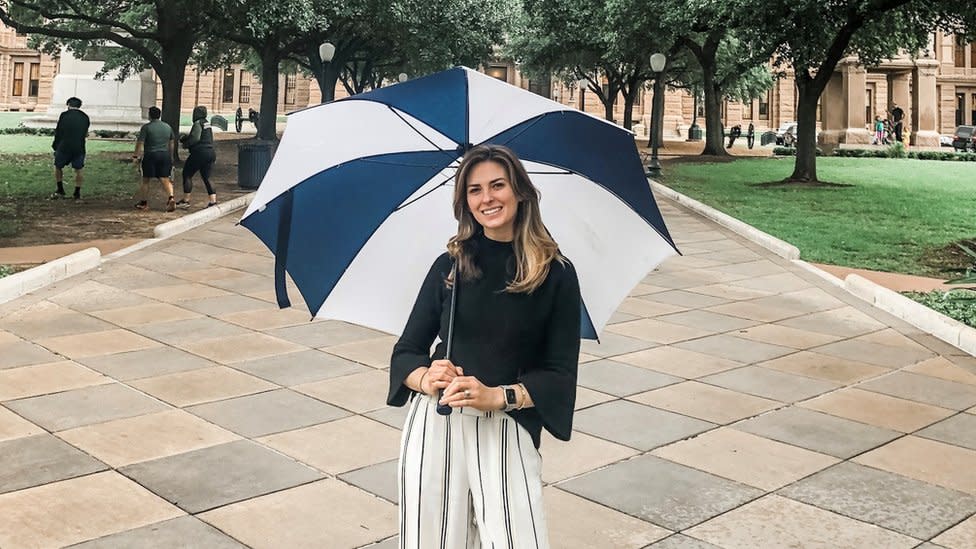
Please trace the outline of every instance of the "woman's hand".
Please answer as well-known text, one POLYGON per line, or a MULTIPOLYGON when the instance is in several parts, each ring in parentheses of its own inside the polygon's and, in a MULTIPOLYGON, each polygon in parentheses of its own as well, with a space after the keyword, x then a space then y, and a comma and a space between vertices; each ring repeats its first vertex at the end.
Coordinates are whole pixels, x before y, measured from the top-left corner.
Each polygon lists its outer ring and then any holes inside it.
POLYGON ((450 360, 434 360, 428 368, 427 372, 422 381, 420 389, 426 394, 433 396, 437 394, 437 391, 447 388, 452 381, 458 376, 460 368, 455 366, 450 360))
POLYGON ((448 405, 453 408, 462 407, 471 407, 483 411, 494 411, 502 409, 504 404, 504 395, 499 387, 487 387, 476 378, 472 376, 464 376, 462 368, 457 367, 458 376, 447 386, 439 403, 448 405))

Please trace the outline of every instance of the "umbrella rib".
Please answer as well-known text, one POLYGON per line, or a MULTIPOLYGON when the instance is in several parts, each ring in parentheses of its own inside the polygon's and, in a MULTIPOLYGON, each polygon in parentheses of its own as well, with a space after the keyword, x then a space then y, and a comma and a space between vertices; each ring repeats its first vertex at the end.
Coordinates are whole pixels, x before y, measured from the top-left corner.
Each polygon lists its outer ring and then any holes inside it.
POLYGON ((449 182, 455 176, 451 176, 446 179, 426 192, 410 201, 403 204, 394 209, 394 212, 398 211, 418 201, 423 198, 442 187, 446 186, 447 182, 449 182))
MULTIPOLYGON (((421 132, 412 124, 407 120, 394 108, 390 104, 385 105, 412 130, 442 153, 455 153, 455 151, 449 151, 440 147, 424 134, 421 132)), ((451 154, 452 157, 456 157, 456 154, 451 154)))

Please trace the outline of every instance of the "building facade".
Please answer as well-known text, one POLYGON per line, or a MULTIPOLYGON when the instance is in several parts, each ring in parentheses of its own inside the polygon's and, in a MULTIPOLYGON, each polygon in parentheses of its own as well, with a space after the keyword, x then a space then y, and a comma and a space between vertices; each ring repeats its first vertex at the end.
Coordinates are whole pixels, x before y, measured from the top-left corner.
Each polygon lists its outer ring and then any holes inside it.
POLYGON ((52 93, 52 83, 58 69, 57 60, 28 47, 28 37, 0 24, 0 111, 19 111, 28 112, 45 111, 50 104, 52 93))

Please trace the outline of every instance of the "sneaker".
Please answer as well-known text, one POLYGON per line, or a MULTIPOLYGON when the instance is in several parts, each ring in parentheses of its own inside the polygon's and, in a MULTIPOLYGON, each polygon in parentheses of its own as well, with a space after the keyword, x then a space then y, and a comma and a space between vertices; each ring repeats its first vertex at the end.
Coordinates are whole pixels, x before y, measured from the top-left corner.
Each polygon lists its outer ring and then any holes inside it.
POLYGON ((209 202, 205 208, 208 208, 213 207, 217 205, 217 202, 209 202))
POLYGON ((175 205, 179 208, 182 209, 188 209, 190 206, 190 202, 184 199, 180 199, 182 200, 177 201, 175 205))
POLYGON ((175 209, 176 205, 175 201, 173 197, 170 197, 167 202, 166 209, 167 212, 173 212, 175 209))
POLYGON ((142 210, 148 210, 148 203, 145 201, 141 201, 135 204, 135 209, 142 210))
POLYGON ((49 197, 50 200, 56 200, 65 198, 66 194, 62 191, 63 192, 56 192, 52 193, 49 197))

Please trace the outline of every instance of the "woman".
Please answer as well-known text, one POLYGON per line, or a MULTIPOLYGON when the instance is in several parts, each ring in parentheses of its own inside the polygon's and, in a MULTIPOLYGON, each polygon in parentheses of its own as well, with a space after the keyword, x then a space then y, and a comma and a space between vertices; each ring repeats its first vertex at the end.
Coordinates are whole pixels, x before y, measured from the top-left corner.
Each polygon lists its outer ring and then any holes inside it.
POLYGON ((578 280, 572 264, 563 257, 541 221, 538 194, 517 156, 505 147, 484 145, 471 148, 457 170, 453 212, 459 223, 458 231, 429 271, 391 361, 389 405, 401 406, 413 397, 402 435, 399 469, 401 547, 413 549, 486 547, 546 549, 548 538, 542 508, 540 437, 543 426, 559 440, 570 439, 575 398, 581 303, 578 280), (451 358, 445 359, 452 290, 457 292, 451 358), (438 403, 452 407, 450 416, 436 413, 438 403), (430 346, 438 335, 440 340, 431 356, 430 346))
POLYGON ((182 177, 184 197, 175 205, 181 208, 188 208, 190 204, 189 200, 192 189, 192 177, 199 171, 209 196, 207 207, 215 206, 217 202, 216 195, 210 181, 211 169, 216 159, 213 143, 213 134, 211 126, 207 118, 207 110, 205 106, 197 106, 192 111, 193 125, 190 133, 181 138, 183 145, 191 152, 183 167, 182 177))

